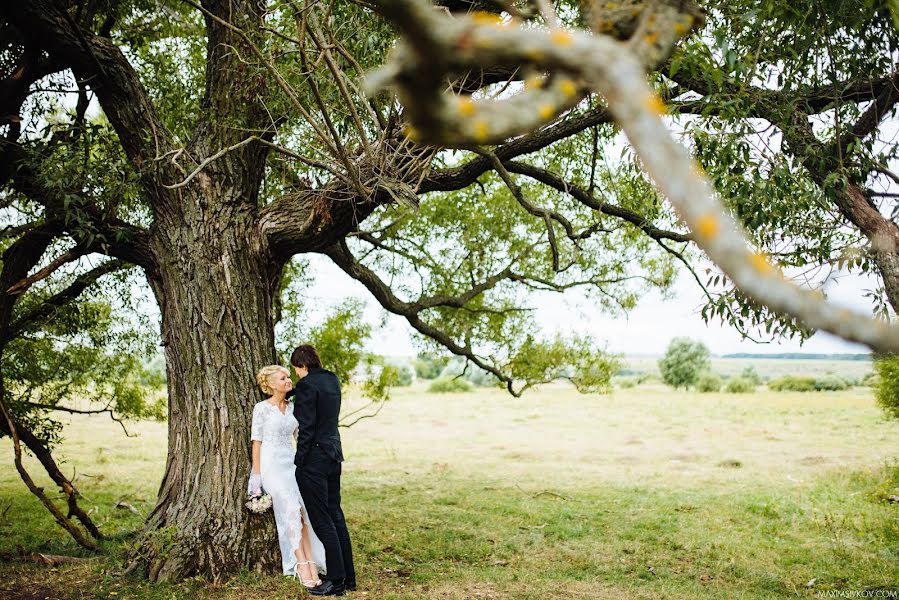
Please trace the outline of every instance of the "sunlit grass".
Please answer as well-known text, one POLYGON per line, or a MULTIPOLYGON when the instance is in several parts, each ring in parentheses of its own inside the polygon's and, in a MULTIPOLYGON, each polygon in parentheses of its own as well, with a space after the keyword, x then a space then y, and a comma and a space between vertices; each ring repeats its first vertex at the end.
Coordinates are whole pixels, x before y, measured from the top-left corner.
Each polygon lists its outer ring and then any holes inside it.
MULTIPOLYGON (((885 501, 890 494, 899 494, 899 471, 894 463, 899 424, 884 420, 866 387, 831 393, 760 393, 748 395, 675 393, 661 385, 645 385, 604 396, 580 396, 565 386, 547 386, 519 400, 489 388, 464 394, 430 395, 419 389, 398 390, 379 415, 345 431, 344 502, 357 555, 362 597, 392 599, 433 598, 743 598, 814 597, 815 591, 883 588, 899 582, 899 506, 885 501)), ((72 419, 57 455, 67 457, 66 473, 75 472, 84 500, 105 532, 120 536, 107 543, 108 556, 93 563, 61 568, 48 580, 45 569, 17 559, 0 566, 0 589, 39 585, 62 597, 155 597, 296 598, 298 586, 277 576, 241 575, 221 587, 192 581, 152 588, 139 581, 114 577, 129 532, 139 527, 141 518, 114 505, 122 498, 144 514, 151 508, 164 465, 166 425, 142 422, 131 427, 140 437, 125 438, 119 426, 96 417, 72 419)), ((82 555, 23 486, 13 468, 8 439, 0 445, 5 466, 0 478, 0 552, 12 557, 19 550, 82 555)), ((34 460, 27 462, 34 475, 40 473, 34 460)), ((362 401, 349 398, 348 410, 362 401)))

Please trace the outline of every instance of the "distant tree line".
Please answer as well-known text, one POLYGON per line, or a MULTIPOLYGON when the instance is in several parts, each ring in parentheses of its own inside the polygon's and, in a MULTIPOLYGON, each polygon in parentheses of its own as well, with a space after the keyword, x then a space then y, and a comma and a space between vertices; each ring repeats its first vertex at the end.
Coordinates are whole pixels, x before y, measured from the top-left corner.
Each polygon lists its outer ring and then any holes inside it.
POLYGON ((757 359, 820 360, 868 361, 872 361, 873 357, 871 353, 860 353, 856 354, 848 353, 824 354, 806 353, 788 353, 766 354, 744 353, 732 353, 721 356, 724 358, 757 359))

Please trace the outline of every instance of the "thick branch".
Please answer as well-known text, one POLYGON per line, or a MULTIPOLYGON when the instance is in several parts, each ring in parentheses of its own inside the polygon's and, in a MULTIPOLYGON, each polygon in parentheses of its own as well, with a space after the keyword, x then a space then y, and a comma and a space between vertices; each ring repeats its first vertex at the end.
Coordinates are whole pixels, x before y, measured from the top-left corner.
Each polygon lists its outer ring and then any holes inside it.
POLYGON ((16 27, 38 43, 57 60, 71 67, 78 79, 90 82, 107 117, 117 133, 123 148, 133 163, 152 199, 162 199, 166 197, 158 187, 158 182, 177 178, 175 167, 167 162, 153 160, 175 147, 171 136, 162 123, 135 71, 120 50, 111 40, 97 36, 79 27, 65 10, 52 0, 30 0, 26 2, 0 2, 0 14, 16 27), (160 170, 174 171, 159 178, 160 170))
MULTIPOLYGON (((586 86, 604 95, 615 118, 633 146, 643 166, 695 235, 694 239, 744 293, 780 313, 802 319, 805 324, 884 351, 899 351, 899 329, 855 312, 833 306, 812 293, 792 285, 765 257, 749 248, 744 230, 723 208, 706 176, 681 145, 673 140, 662 118, 667 112, 664 102, 646 83, 640 50, 627 47, 605 36, 579 32, 539 31, 469 18, 443 17, 422 0, 372 0, 383 14, 404 31, 409 44, 398 57, 378 73, 378 85, 398 88, 414 127, 426 128, 439 120, 462 123, 467 110, 451 114, 438 86, 441 74, 462 71, 467 66, 501 64, 531 64, 540 69, 578 75, 586 86), (407 77, 421 64, 427 64, 432 71, 422 79, 407 77)), ((467 136, 472 144, 490 137, 476 128, 463 129, 447 136, 447 144, 455 146, 467 136)), ((438 127, 422 134, 438 144, 445 130, 438 127)), ((529 126, 531 119, 525 114, 521 122, 529 126)), ((489 122, 481 128, 489 134, 489 122)))
POLYGON ((269 247, 273 256, 285 262, 293 255, 301 252, 322 251, 355 229, 361 221, 377 207, 376 203, 363 200, 359 203, 351 193, 337 189, 309 190, 283 196, 262 210, 258 221, 261 237, 269 247))
MULTIPOLYGON (((722 102, 726 102, 728 96, 741 97, 741 106, 746 106, 748 116, 769 119, 773 108, 789 105, 808 114, 817 114, 843 103, 862 103, 874 100, 889 88, 894 86, 893 76, 872 79, 838 82, 828 86, 812 87, 807 86, 788 91, 767 89, 746 85, 731 79, 724 79, 712 84, 705 78, 681 71, 673 78, 679 85, 707 97, 714 97, 722 102)), ((711 98, 707 98, 702 104, 706 106, 711 98)))
POLYGON ((148 231, 117 218, 108 217, 79 191, 69 191, 65 194, 62 190, 47 188, 42 185, 36 171, 25 159, 24 149, 17 145, 16 158, 18 162, 14 177, 15 189, 37 203, 45 207, 47 214, 62 215, 76 211, 80 212, 83 219, 93 230, 90 237, 84 236, 82 231, 72 229, 71 233, 76 242, 87 252, 97 252, 121 259, 139 266, 150 272, 155 272, 155 259, 150 248, 148 231))
MULTIPOLYGON (((0 412, 3 419, 4 428, 12 436, 14 453, 14 463, 23 481, 29 489, 41 502, 54 517, 58 524, 66 530, 80 546, 93 551, 100 551, 99 546, 84 535, 80 529, 66 516, 62 513, 41 488, 36 485, 25 468, 23 463, 18 430, 4 398, 5 390, 0 380, 0 412)), ((69 498, 71 512, 75 491, 68 481, 63 478, 66 485, 63 489, 69 498)), ((84 516, 86 522, 91 524, 90 532, 100 538, 99 532, 87 515, 77 508, 79 519, 84 516)), ((52 469, 47 470, 53 476, 52 469)), ((52 467, 57 467, 53 462, 52 467)))
POLYGON ((89 287, 103 276, 116 271, 128 268, 128 263, 120 260, 110 260, 86 273, 82 274, 70 285, 63 290, 41 302, 40 305, 25 314, 20 316, 11 323, 0 338, 0 345, 4 344, 32 325, 49 317, 59 308, 74 300, 89 287))
POLYGON ((62 232, 62 224, 54 221, 36 226, 24 234, 6 249, 2 256, 2 271, 0 271, 0 325, 4 326, 9 323, 14 305, 18 298, 5 292, 11 285, 23 279, 31 269, 37 265, 47 248, 56 236, 62 232))
MULTIPOLYGON (((612 122, 612 116, 604 105, 568 118, 549 127, 528 134, 495 148, 493 152, 500 160, 504 161, 545 148, 557 141, 562 140, 595 126, 612 122)), ((422 182, 419 191, 423 193, 434 191, 451 191, 465 188, 473 183, 478 177, 492 168, 491 159, 486 156, 479 156, 458 167, 432 171, 422 182)))
POLYGON ((881 125, 882 119, 891 112, 899 100, 899 69, 889 79, 881 91, 872 101, 866 110, 856 122, 850 131, 846 132, 838 141, 841 151, 841 155, 845 154, 847 147, 852 141, 866 137, 876 130, 881 125))
POLYGON ((77 247, 64 253, 52 261, 46 266, 33 275, 26 277, 15 283, 6 290, 6 294, 16 295, 20 295, 29 289, 33 284, 45 279, 64 266, 77 260, 85 254, 83 249, 77 247))
POLYGON ((414 206, 418 203, 416 188, 418 181, 430 158, 430 152, 409 151, 405 153, 391 146, 389 141, 373 145, 374 153, 359 161, 358 172, 364 177, 365 187, 371 191, 361 196, 356 185, 337 178, 329 184, 317 189, 301 190, 281 197, 260 211, 258 222, 260 237, 277 260, 285 261, 299 252, 322 251, 350 233, 379 206, 393 203, 414 206))
POLYGON ((395 314, 405 317, 412 327, 424 335, 438 342, 458 356, 463 356, 482 369, 491 373, 504 383, 512 394, 518 396, 521 392, 514 389, 512 379, 474 353, 470 347, 461 345, 444 332, 433 327, 421 319, 419 314, 424 308, 414 303, 404 302, 396 296, 389 287, 372 271, 356 261, 343 240, 324 251, 342 270, 365 286, 385 309, 395 314))
MULTIPOLYGON (((97 526, 86 512, 78 505, 77 500, 79 493, 71 481, 63 474, 48 448, 33 432, 26 428, 21 423, 16 426, 15 431, 19 438, 40 462, 51 479, 60 489, 66 498, 68 509, 67 519, 76 516, 93 538, 101 541, 104 537, 97 526)), ((0 423, 0 430, 7 435, 12 435, 8 422, 4 418, 0 423)))
POLYGON ((4 79, 0 80, 0 124, 15 123, 21 119, 18 113, 28 94, 30 86, 37 81, 50 74, 64 69, 62 64, 56 61, 48 60, 43 57, 39 47, 29 39, 23 39, 24 49, 21 59, 16 68, 4 79))

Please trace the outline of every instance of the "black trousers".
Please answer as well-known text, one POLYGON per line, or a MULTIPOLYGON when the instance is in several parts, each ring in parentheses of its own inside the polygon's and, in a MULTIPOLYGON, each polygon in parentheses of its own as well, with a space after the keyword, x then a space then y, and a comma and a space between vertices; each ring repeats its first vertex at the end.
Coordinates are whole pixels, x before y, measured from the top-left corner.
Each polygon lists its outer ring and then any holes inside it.
POLYGON ((319 446, 313 446, 306 458, 305 464, 296 470, 297 483, 302 496, 313 528, 324 547, 326 556, 327 580, 336 581, 344 580, 350 583, 355 583, 356 579, 350 539, 341 505, 340 479, 342 471, 341 463, 328 456, 319 446))

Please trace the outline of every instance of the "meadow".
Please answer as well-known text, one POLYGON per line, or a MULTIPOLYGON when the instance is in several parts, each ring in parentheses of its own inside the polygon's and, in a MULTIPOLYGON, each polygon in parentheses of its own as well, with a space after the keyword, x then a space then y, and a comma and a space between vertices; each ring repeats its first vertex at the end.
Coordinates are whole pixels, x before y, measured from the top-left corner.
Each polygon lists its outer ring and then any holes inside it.
MULTIPOLYGON (((654 382, 604 395, 580 395, 566 385, 547 385, 517 400, 494 388, 456 394, 429 395, 421 385, 398 389, 379 415, 345 430, 344 504, 357 556, 360 590, 348 597, 394 600, 425 599, 668 598, 672 599, 838 597, 834 594, 858 592, 899 598, 899 506, 889 499, 899 495, 899 423, 885 420, 867 388, 815 393, 699 394, 675 391, 654 382)), ((243 573, 218 586, 194 579, 175 584, 151 586, 136 578, 120 578, 121 555, 142 517, 115 505, 123 500, 145 515, 152 507, 165 459, 166 424, 145 422, 128 425, 135 438, 126 438, 118 425, 96 416, 70 418, 57 454, 67 459, 66 472, 75 472, 86 506, 112 540, 105 542, 106 555, 52 570, 28 560, 31 552, 85 556, 25 489, 13 467, 9 440, 0 440, 0 598, 296 598, 298 586, 278 576, 243 573)), ((347 410, 362 401, 350 397, 347 410)))
MULTIPOLYGON (((858 381, 873 370, 872 362, 865 360, 792 359, 754 358, 728 358, 720 357, 711 357, 711 370, 725 377, 737 376, 748 366, 752 366, 762 378, 773 379, 789 375, 816 377, 835 375, 858 381)), ((633 355, 624 357, 627 368, 653 376, 659 376, 657 356, 633 355)))

